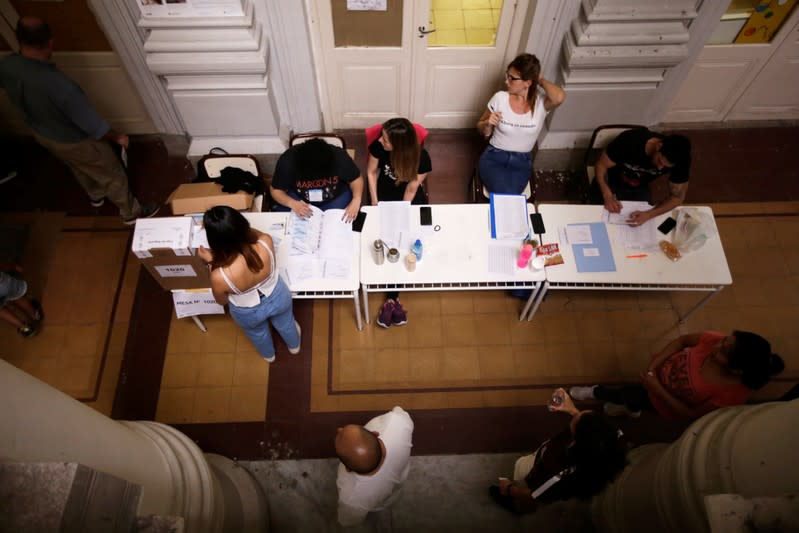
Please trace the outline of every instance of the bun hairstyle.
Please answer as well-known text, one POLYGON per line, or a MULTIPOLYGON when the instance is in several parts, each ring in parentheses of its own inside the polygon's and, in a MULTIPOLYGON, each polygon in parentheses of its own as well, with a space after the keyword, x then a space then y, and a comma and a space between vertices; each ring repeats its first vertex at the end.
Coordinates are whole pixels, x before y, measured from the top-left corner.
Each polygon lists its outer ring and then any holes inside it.
POLYGON ((750 389, 756 390, 768 383, 770 376, 781 373, 785 367, 783 359, 777 354, 772 353, 770 343, 763 337, 754 333, 736 330, 732 332, 735 342, 728 355, 728 367, 741 373, 741 382, 750 389))
POLYGON ((526 81, 531 81, 532 83, 528 89, 527 100, 532 112, 534 109, 537 93, 538 82, 541 70, 540 62, 536 56, 528 53, 525 53, 518 56, 508 65, 508 69, 513 68, 518 71, 521 78, 526 81))
POLYGON ((392 149, 390 153, 392 166, 398 182, 410 182, 416 179, 418 172, 421 149, 414 126, 410 121, 404 118, 392 118, 383 123, 382 127, 392 145, 392 149))

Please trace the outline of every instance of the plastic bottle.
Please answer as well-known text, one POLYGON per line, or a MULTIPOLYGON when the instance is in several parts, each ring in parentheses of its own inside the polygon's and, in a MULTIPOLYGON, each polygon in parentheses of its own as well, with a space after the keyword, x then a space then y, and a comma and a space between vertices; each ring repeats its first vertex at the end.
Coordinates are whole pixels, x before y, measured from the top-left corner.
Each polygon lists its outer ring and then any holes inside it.
POLYGON ((422 243, 420 239, 417 239, 414 243, 411 249, 411 251, 416 257, 416 261, 421 261, 423 253, 423 247, 422 243))
POLYGON ((533 246, 530 244, 525 244, 521 249, 517 261, 517 266, 520 268, 525 268, 527 267, 533 252, 533 246))

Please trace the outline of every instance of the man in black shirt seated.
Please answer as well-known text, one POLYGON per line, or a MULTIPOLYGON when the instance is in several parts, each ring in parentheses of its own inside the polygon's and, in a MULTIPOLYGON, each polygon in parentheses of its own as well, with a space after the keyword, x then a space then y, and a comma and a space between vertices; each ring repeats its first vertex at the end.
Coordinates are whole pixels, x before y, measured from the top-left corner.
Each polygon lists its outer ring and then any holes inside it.
POLYGON ((670 211, 684 202, 689 180, 690 156, 690 141, 682 135, 663 135, 644 128, 626 130, 610 143, 601 155, 595 166, 595 180, 591 187, 591 203, 603 203, 608 211, 618 213, 621 209, 621 200, 651 201, 650 183, 660 176, 667 177, 669 185, 669 196, 649 210, 633 212, 630 218, 630 225, 637 226, 658 215, 670 211))

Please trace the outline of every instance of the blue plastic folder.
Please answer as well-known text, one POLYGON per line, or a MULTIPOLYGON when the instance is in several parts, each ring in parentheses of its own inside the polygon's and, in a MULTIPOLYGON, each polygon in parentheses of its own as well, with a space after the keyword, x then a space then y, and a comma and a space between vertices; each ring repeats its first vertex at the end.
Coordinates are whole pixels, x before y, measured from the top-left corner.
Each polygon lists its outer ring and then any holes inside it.
POLYGON ((530 234, 528 218, 528 206, 526 198, 522 195, 503 194, 491 193, 489 210, 490 230, 492 239, 523 239, 530 234))
POLYGON ((569 224, 572 225, 586 225, 590 227, 591 235, 593 243, 587 244, 572 244, 572 248, 578 273, 579 272, 615 272, 616 268, 609 239, 608 231, 604 222, 595 222, 586 224, 569 224))

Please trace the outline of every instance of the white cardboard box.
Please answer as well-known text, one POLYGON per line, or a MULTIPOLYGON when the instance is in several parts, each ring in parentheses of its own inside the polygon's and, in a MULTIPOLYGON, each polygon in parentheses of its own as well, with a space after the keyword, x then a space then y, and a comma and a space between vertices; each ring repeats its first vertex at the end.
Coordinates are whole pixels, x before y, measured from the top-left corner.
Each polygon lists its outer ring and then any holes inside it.
POLYGON ((192 217, 166 217, 164 218, 143 218, 137 219, 133 237, 132 250, 137 257, 141 259, 153 257, 149 249, 158 248, 156 249, 171 248, 176 256, 187 256, 192 255, 190 246, 192 231, 192 217))

